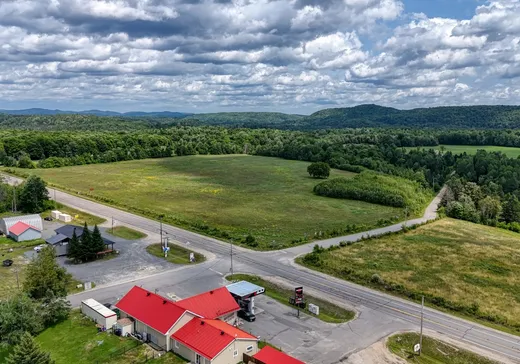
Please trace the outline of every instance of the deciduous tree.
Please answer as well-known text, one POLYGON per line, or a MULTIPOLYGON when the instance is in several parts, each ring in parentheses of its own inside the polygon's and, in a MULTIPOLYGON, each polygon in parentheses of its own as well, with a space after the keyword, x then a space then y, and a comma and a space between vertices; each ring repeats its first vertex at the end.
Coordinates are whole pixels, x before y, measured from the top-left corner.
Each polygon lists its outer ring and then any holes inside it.
POLYGON ((311 177, 316 178, 328 178, 330 174, 330 167, 327 163, 323 162, 315 162, 308 166, 307 170, 311 177))
POLYGON ((46 206, 46 201, 48 201, 49 197, 45 182, 38 176, 31 175, 24 184, 20 193, 20 199, 19 204, 21 208, 24 212, 33 213, 39 213, 45 210, 46 206))
POLYGON ((67 285, 70 280, 70 276, 64 268, 60 267, 56 261, 55 251, 51 247, 43 248, 36 258, 32 260, 27 267, 27 271, 25 280, 23 286, 24 291, 33 299, 41 299, 45 297, 48 291, 50 291, 57 297, 65 297, 67 293, 66 288, 67 285))

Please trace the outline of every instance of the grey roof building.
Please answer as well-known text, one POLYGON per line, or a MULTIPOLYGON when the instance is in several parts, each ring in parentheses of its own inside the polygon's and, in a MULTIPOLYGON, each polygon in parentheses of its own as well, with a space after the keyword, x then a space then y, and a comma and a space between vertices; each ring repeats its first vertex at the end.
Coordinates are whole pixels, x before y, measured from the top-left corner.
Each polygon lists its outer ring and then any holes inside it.
MULTIPOLYGON (((56 233, 57 234, 47 239, 46 238, 46 242, 54 247, 57 256, 63 256, 68 254, 69 243, 73 236, 74 232, 78 238, 82 236, 84 230, 82 227, 71 225, 65 225, 55 230, 56 233)), ((116 243, 111 240, 103 237, 107 250, 113 250, 113 245, 116 243)))

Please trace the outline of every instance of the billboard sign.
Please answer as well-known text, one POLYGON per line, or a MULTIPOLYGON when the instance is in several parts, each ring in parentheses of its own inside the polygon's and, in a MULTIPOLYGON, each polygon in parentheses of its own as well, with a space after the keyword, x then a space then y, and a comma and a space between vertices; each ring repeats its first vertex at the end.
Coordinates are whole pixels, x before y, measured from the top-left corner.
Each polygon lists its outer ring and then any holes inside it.
POLYGON ((303 287, 296 287, 295 290, 295 302, 297 305, 303 303, 304 301, 303 287))

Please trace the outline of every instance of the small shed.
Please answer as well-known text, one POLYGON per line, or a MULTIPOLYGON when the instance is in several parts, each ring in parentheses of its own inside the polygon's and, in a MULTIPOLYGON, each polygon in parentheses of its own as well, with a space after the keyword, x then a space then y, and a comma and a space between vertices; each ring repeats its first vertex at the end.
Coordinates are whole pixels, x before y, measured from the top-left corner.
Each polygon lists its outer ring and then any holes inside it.
POLYGON ((60 213, 58 219, 63 222, 71 222, 72 220, 72 219, 71 215, 62 213, 60 213))
POLYGON ((134 321, 127 317, 125 318, 118 319, 114 327, 114 330, 120 330, 120 336, 124 336, 123 337, 134 333, 134 321))
POLYGON ((9 235, 9 231, 11 227, 21 221, 22 222, 35 228, 42 232, 43 228, 43 222, 41 216, 36 214, 31 215, 17 216, 7 217, 0 219, 0 231, 4 233, 5 235, 9 235))
POLYGON ((85 315, 92 319, 98 324, 108 329, 112 328, 116 324, 117 318, 117 314, 113 311, 93 299, 88 299, 81 302, 81 312, 85 315))
POLYGON ((37 228, 23 222, 24 221, 20 221, 10 227, 9 232, 9 236, 14 240, 18 242, 33 240, 41 238, 41 231, 37 228))
POLYGON ((59 219, 59 215, 63 214, 61 212, 57 210, 53 210, 52 212, 51 210, 51 217, 54 219, 59 219))

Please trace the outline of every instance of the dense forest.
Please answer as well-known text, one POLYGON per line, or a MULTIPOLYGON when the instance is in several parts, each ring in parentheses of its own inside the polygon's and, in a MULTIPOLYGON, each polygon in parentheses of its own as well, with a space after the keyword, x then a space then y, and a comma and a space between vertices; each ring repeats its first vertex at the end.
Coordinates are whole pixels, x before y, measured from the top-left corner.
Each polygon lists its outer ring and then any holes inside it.
POLYGON ((520 106, 489 106, 439 107, 402 110, 374 105, 360 105, 354 107, 325 109, 308 116, 301 115, 267 112, 242 112, 195 114, 189 114, 166 112, 149 113, 137 112, 123 114, 112 112, 105 112, 94 110, 86 111, 82 114, 64 114, 60 111, 40 109, 18 111, 16 115, 0 112, 0 127, 40 130, 67 130, 67 123, 71 123, 74 128, 86 130, 126 130, 148 128, 166 127, 178 125, 217 126, 253 128, 271 128, 287 130, 313 130, 355 128, 401 128, 422 129, 426 128, 439 129, 491 129, 496 130, 520 128, 520 106))
MULTIPOLYGON (((461 155, 425 148, 407 149, 402 147, 436 146, 440 144, 520 146, 520 130, 515 130, 520 108, 504 106, 449 107, 401 111, 372 105, 364 105, 352 108, 324 110, 307 117, 274 113, 230 113, 191 115, 187 118, 136 117, 81 115, 14 115, 0 114, 0 161, 5 167, 48 168, 139 159, 202 154, 231 154, 242 153, 313 162, 324 162, 335 168, 358 173, 368 170, 410 180, 425 188, 439 189, 448 182, 449 188, 448 199, 443 202, 447 214, 458 218, 520 230, 520 212, 506 213, 516 206, 515 198, 520 199, 520 160, 510 159, 503 154, 480 151, 475 155, 461 155), (291 127, 306 129, 304 120, 312 116, 321 130, 286 130, 271 128, 283 121, 286 129, 291 127), (428 126, 432 128, 375 127, 341 128, 347 126, 377 126, 372 124, 428 126), (244 119, 254 128, 238 127, 244 119), (496 130, 500 126, 507 126, 513 129, 496 130), (269 128, 259 128, 262 123, 269 124, 269 128), (482 128, 466 129, 470 124, 482 128), (442 128, 450 125, 459 129, 442 128), (202 123, 223 125, 208 126, 202 123)), ((375 190, 371 194, 363 193, 359 180, 327 182, 317 189, 316 193, 381 202, 395 206, 410 206, 402 200, 406 197, 390 196, 397 189, 389 183, 387 189, 375 190)))

